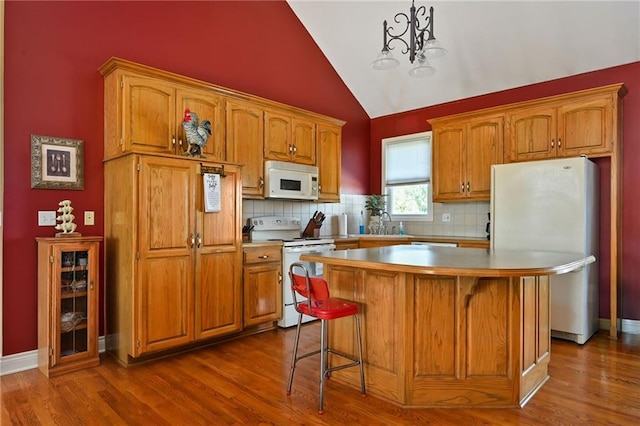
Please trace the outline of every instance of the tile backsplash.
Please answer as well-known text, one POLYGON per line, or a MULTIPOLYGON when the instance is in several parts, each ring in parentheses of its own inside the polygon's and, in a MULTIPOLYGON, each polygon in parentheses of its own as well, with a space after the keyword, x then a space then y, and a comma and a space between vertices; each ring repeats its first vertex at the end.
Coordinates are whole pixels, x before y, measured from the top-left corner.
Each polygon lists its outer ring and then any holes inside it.
MULTIPOLYGON (((364 212, 365 226, 368 219, 367 212, 364 208, 366 195, 352 195, 342 194, 340 203, 327 203, 275 200, 243 200, 243 220, 245 224, 248 218, 263 216, 284 216, 300 218, 304 227, 316 210, 324 213, 327 218, 323 224, 320 236, 338 235, 338 216, 345 213, 348 215, 347 231, 350 235, 359 233, 360 211, 364 212)), ((488 220, 489 202, 474 202, 470 203, 433 203, 434 217, 433 222, 419 221, 403 221, 404 233, 411 235, 438 235, 453 236, 486 237, 486 224, 488 220), (443 213, 450 213, 450 222, 442 222, 443 213)), ((395 226, 394 234, 397 234, 399 221, 393 218, 389 226, 395 226)))

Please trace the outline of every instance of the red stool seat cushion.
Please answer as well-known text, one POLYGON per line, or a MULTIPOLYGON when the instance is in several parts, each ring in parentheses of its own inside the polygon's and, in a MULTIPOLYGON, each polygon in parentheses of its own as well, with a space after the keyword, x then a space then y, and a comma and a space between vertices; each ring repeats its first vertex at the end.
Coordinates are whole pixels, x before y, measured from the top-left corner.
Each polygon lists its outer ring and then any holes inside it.
POLYGON ((296 309, 297 311, 307 315, 315 317, 322 320, 328 320, 340 318, 357 314, 358 312, 358 305, 350 301, 337 298, 330 298, 326 299, 315 299, 311 301, 311 312, 309 312, 309 305, 307 301, 299 302, 296 309))

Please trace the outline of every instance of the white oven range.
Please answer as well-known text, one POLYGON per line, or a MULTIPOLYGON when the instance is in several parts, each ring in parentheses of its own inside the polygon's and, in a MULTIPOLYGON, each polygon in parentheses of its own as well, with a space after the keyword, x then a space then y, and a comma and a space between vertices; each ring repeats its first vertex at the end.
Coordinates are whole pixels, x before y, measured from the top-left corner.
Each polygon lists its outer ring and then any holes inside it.
MULTIPOLYGON (((290 264, 300 261, 300 255, 304 253, 330 251, 335 250, 334 240, 329 238, 301 238, 301 222, 299 218, 274 216, 250 218, 250 225, 254 226, 252 233, 252 241, 283 241, 282 265, 283 285, 282 291, 283 299, 283 315, 277 325, 284 328, 296 325, 298 320, 298 315, 293 304, 293 296, 291 290, 290 279, 288 275, 290 264)), ((301 262, 306 265, 311 276, 321 276, 323 271, 323 263, 301 262)), ((315 318, 304 315, 303 322, 313 321, 315 318)), ((304 300, 298 296, 298 301, 304 300)))

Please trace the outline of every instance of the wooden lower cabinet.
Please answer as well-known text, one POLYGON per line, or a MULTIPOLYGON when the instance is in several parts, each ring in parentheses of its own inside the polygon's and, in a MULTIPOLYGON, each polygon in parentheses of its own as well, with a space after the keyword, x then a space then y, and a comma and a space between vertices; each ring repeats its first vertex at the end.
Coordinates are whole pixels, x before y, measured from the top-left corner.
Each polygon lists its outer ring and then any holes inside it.
POLYGON ((99 365, 100 361, 98 348, 99 290, 99 248, 102 237, 68 237, 37 238, 38 248, 38 367, 42 373, 48 377, 99 365))
POLYGON ((368 248, 389 246, 396 245, 402 245, 411 244, 411 240, 407 238, 399 238, 395 239, 390 237, 382 237, 378 238, 372 237, 365 238, 360 238, 358 248, 368 248))
POLYGON ((336 240, 335 243, 336 247, 335 250, 342 250, 355 249, 359 248, 359 244, 357 240, 355 241, 342 241, 336 240))
POLYGON ((282 293, 283 289, 282 264, 282 246, 263 246, 255 248, 244 248, 243 253, 244 264, 243 271, 244 317, 244 326, 250 326, 278 320, 282 317, 283 301, 282 293))
MULTIPOLYGON (((353 300, 362 304, 361 320, 365 374, 369 392, 408 407, 521 407, 548 379, 548 365, 550 358, 549 305, 549 277, 480 278, 476 277, 425 275, 332 265, 324 265, 332 296, 353 300)), ((336 321, 331 330, 330 347, 347 353, 357 353, 352 318, 336 321)), ((358 388, 360 379, 358 370, 346 369, 332 373, 332 379, 358 388)))
POLYGON ((201 159, 180 159, 163 156, 130 154, 105 162, 105 236, 107 293, 107 349, 126 365, 145 355, 178 348, 195 342, 241 330, 241 184, 240 167, 230 164, 208 163, 201 159), (203 171, 225 174, 220 179, 220 212, 205 212, 203 171))

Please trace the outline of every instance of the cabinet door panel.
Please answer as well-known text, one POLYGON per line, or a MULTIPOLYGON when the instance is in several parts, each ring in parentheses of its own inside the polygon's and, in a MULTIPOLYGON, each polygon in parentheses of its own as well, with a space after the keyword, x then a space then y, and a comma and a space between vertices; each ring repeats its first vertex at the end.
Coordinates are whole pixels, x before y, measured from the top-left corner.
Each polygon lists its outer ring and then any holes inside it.
POLYGON ((294 154, 293 161, 300 164, 315 165, 316 163, 316 138, 315 125, 313 121, 297 118, 292 118, 292 144, 294 147, 294 154))
POLYGON ((228 101, 226 109, 227 137, 227 152, 232 154, 230 161, 243 165, 242 174, 243 195, 262 197, 264 184, 263 175, 264 171, 263 158, 263 142, 264 133, 263 110, 256 108, 252 104, 235 101, 228 101))
POLYGON ((467 198, 472 198, 477 200, 484 199, 489 200, 491 187, 491 165, 502 163, 503 118, 499 117, 468 124, 466 151, 467 155, 466 168, 466 175, 469 185, 467 189, 467 198))
POLYGON ((140 342, 139 349, 133 351, 137 354, 169 348, 193 340, 193 258, 191 242, 195 227, 195 216, 194 203, 196 173, 193 164, 177 159, 155 158, 143 157, 141 161, 140 182, 140 265, 138 279, 141 284, 137 299, 139 303, 137 307, 137 338, 140 342))
POLYGON ((317 155, 319 179, 319 201, 330 202, 340 202, 341 173, 341 127, 324 124, 317 124, 317 155))
POLYGON ((152 79, 123 75, 123 97, 124 101, 123 122, 124 127, 122 136, 125 142, 125 150, 136 150, 148 152, 173 153, 174 149, 172 143, 175 133, 175 90, 172 85, 152 79))
MULTIPOLYGON (((225 177, 220 177, 220 191, 221 209, 217 212, 204 212, 204 191, 202 179, 198 179, 196 199, 198 239, 196 245, 196 277, 195 281, 196 293, 196 338, 201 339, 240 330, 242 325, 241 320, 241 296, 240 292, 242 255, 240 246, 242 221, 241 212, 237 207, 241 202, 240 171, 238 167, 229 166, 225 168, 225 177)), ((204 164, 210 166, 214 164, 204 164)))
POLYGON ((177 135, 180 154, 188 149, 188 145, 182 124, 185 109, 196 112, 201 123, 205 120, 209 120, 211 124, 212 133, 208 140, 206 145, 202 152, 208 160, 226 161, 227 155, 225 141, 225 134, 224 97, 216 95, 210 92, 193 90, 180 89, 177 93, 179 110, 177 112, 177 135))
POLYGON ((610 153, 612 149, 613 131, 613 98, 600 96, 594 98, 572 103, 565 104, 558 108, 558 136, 560 145, 558 149, 558 155, 568 157, 577 156, 583 153, 587 154, 610 153))
POLYGON ((215 250, 210 253, 201 253, 198 257, 196 288, 197 295, 196 316, 196 339, 206 338, 241 330, 241 303, 242 298, 240 293, 241 263, 240 255, 237 250, 229 251, 215 250))
POLYGON ((281 269, 280 264, 274 264, 269 264, 249 267, 245 267, 243 276, 244 296, 244 325, 246 326, 258 324, 279 319, 282 314, 282 290, 281 269))
POLYGON ((462 189, 463 182, 466 182, 466 177, 464 173, 465 167, 464 130, 460 127, 451 127, 436 130, 433 145, 433 201, 438 202, 449 200, 463 199, 466 195, 462 189))
POLYGON ((193 298, 192 285, 193 277, 191 272, 193 268, 191 256, 164 256, 148 259, 143 265, 139 279, 140 284, 140 304, 138 324, 140 325, 139 335, 140 345, 136 355, 170 348, 193 341, 193 298))
POLYGON ((284 161, 290 161, 293 153, 291 120, 288 116, 280 114, 270 111, 266 111, 264 116, 265 124, 265 140, 264 144, 265 150, 265 159, 284 161))
POLYGON ((556 143, 556 112, 555 108, 548 107, 544 108, 527 109, 510 115, 510 150, 509 161, 523 161, 555 157, 556 143))

